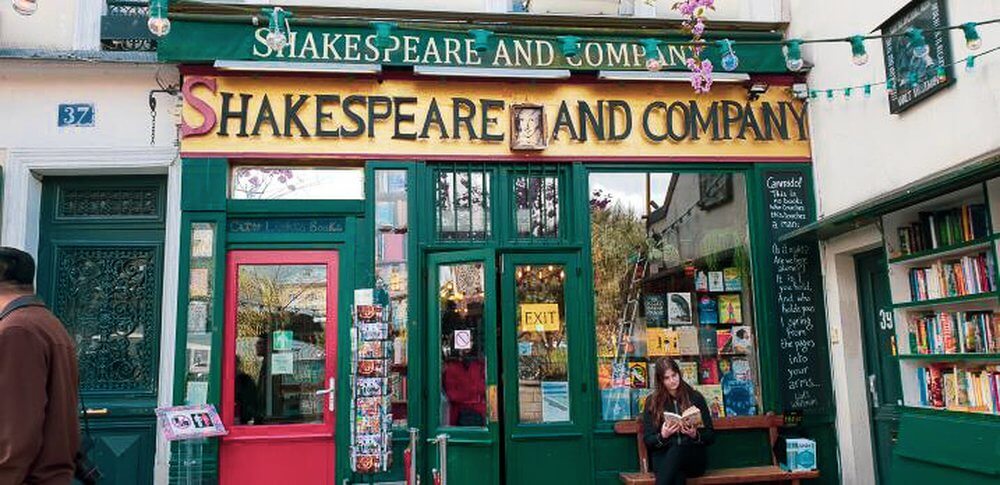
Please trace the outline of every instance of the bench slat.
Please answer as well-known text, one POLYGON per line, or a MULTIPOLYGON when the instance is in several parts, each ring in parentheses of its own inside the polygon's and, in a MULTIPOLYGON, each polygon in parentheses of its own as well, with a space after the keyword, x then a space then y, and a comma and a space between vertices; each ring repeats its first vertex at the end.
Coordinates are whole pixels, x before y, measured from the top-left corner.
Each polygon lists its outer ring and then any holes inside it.
POLYGON ((734 484, 741 483, 752 483, 764 481, 782 481, 799 480, 819 477, 818 471, 809 471, 787 472, 776 466, 759 466, 708 470, 705 475, 687 480, 688 485, 734 484))

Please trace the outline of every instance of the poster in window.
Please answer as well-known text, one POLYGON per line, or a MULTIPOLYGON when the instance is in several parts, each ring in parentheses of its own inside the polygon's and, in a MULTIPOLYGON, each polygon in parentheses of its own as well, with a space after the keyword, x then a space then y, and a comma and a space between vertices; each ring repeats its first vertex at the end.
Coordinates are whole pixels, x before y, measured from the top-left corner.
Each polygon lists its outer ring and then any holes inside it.
POLYGON ((705 211, 727 203, 732 200, 733 195, 732 180, 732 174, 724 173, 698 173, 699 185, 699 197, 698 206, 705 211))
POLYGON ((890 112, 894 114, 900 113, 953 83, 954 75, 951 65, 952 61, 948 31, 928 31, 934 29, 948 26, 944 0, 913 0, 881 25, 882 34, 887 36, 882 39, 885 61, 886 77, 894 82, 894 90, 889 93, 890 112), (922 29, 926 47, 914 46, 911 38, 905 34, 909 28, 922 29))

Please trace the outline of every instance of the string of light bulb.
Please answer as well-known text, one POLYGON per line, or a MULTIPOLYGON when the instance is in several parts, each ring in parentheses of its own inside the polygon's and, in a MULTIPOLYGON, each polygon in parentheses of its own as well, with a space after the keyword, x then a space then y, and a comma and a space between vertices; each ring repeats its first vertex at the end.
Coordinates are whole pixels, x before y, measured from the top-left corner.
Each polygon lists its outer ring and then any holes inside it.
MULTIPOLYGON (((836 93, 842 93, 845 99, 851 99, 853 92, 860 91, 866 99, 871 96, 874 87, 878 87, 885 86, 887 93, 891 94, 896 88, 896 82, 891 78, 885 79, 887 80, 850 86, 834 88, 815 88, 809 89, 808 93, 809 99, 817 99, 822 95, 828 100, 834 100, 836 93)), ((998 46, 944 65, 939 66, 936 70, 936 75, 940 78, 945 78, 947 75, 947 68, 962 64, 965 66, 965 71, 970 73, 975 70, 976 63, 976 59, 998 51, 1000 51, 1000 46, 998 46)))

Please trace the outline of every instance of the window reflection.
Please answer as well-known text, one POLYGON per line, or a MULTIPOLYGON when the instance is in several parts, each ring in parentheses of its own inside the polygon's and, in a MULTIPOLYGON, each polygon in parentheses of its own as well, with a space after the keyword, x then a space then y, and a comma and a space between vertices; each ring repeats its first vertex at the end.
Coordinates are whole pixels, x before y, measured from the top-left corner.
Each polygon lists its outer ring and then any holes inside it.
POLYGON ((236 323, 236 374, 234 383, 235 423, 246 425, 311 423, 322 422, 323 398, 314 392, 325 388, 326 338, 326 265, 242 265, 238 272, 238 297, 236 323))
POLYGON ((316 200, 327 199, 350 200, 361 200, 365 198, 364 189, 364 169, 360 167, 302 167, 280 166, 237 166, 232 169, 230 184, 231 199, 276 200, 316 200))
POLYGON ((480 262, 439 266, 439 295, 440 309, 442 393, 441 406, 441 422, 450 426, 481 427, 486 425, 486 358, 484 344, 484 268, 480 262))

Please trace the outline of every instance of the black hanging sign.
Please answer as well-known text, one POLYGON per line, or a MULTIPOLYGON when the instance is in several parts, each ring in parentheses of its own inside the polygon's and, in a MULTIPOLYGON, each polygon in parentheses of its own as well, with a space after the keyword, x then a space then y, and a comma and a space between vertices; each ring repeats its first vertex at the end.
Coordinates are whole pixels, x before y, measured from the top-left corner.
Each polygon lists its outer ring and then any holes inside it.
POLYGON ((882 35, 904 34, 882 38, 887 80, 892 80, 894 86, 889 95, 890 112, 896 115, 953 83, 954 77, 950 44, 948 31, 938 31, 930 32, 926 30, 948 26, 944 0, 913 0, 881 25, 882 35), (926 46, 916 45, 911 37, 905 34, 909 28, 922 29, 926 46))

